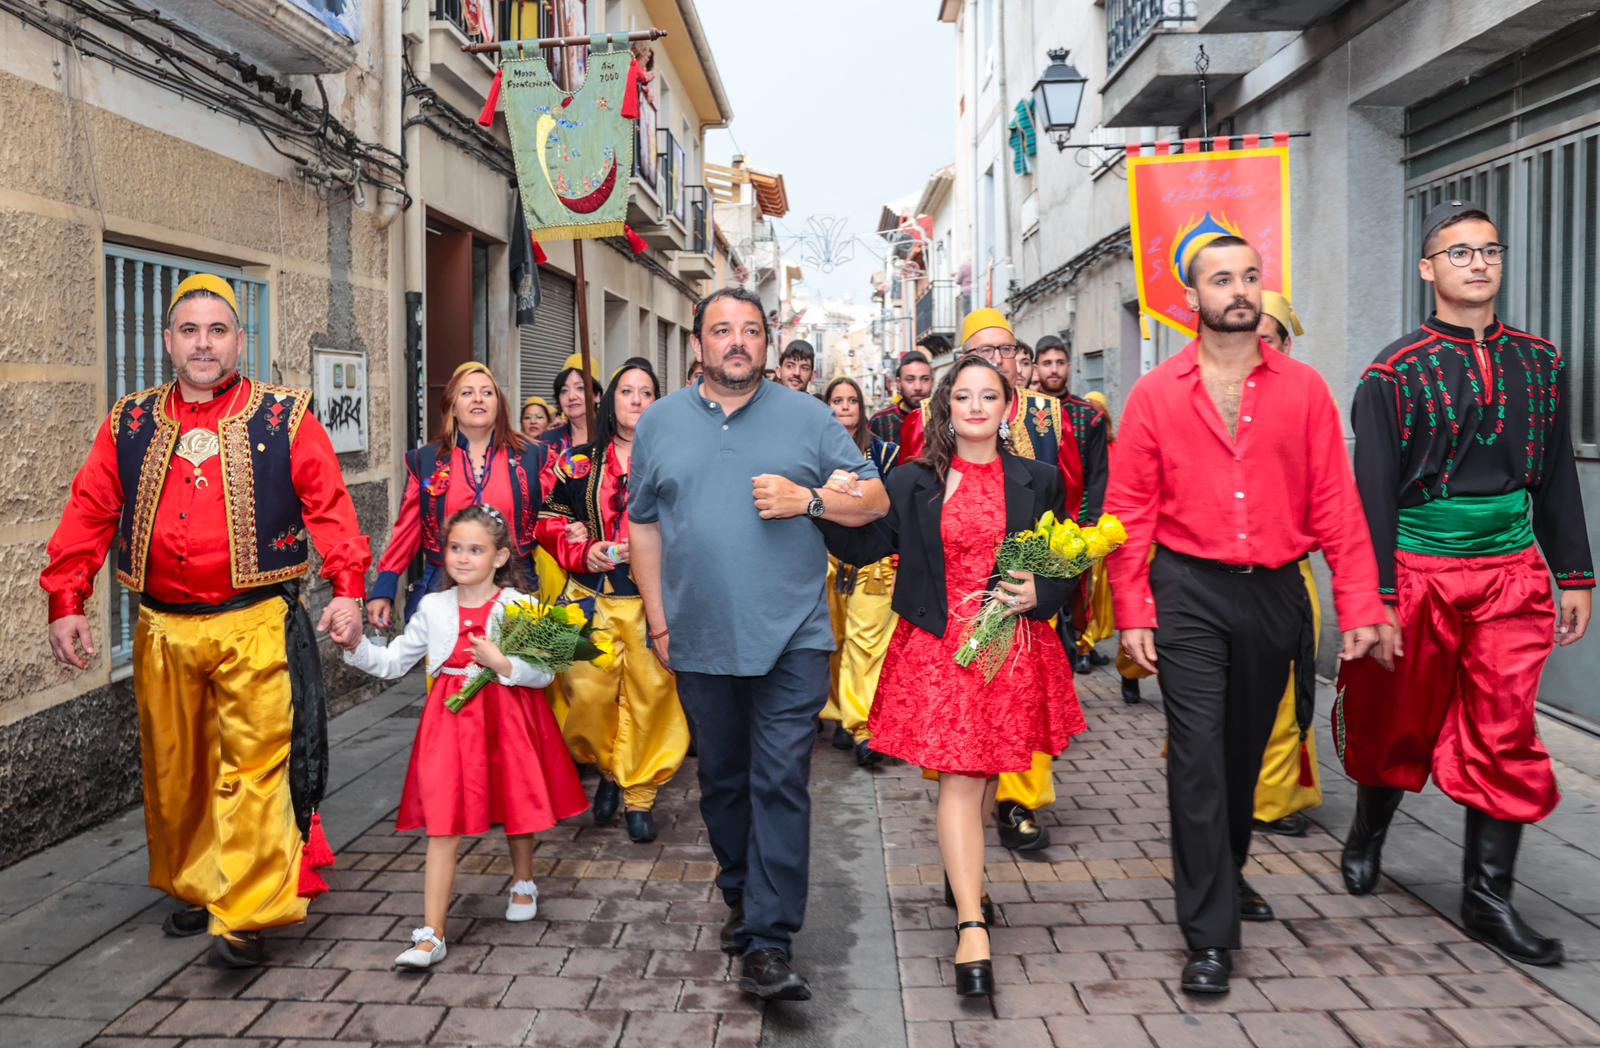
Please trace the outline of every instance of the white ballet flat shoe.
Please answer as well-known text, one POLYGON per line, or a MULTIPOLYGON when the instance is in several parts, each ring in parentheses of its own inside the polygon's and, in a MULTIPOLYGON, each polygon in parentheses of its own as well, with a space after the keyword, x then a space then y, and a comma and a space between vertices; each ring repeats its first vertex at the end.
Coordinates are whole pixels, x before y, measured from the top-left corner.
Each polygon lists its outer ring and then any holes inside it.
POLYGON ((525 922, 533 920, 537 913, 537 888, 533 880, 517 881, 512 887, 505 918, 509 922, 525 922), (525 903, 516 902, 516 895, 523 895, 531 897, 532 901, 525 903))
POLYGON ((413 930, 411 935, 414 946, 398 955, 394 962, 395 967, 412 970, 423 970, 441 962, 445 958, 447 950, 444 941, 436 935, 432 927, 427 926, 413 930), (420 947, 424 943, 432 944, 432 950, 425 950, 420 947))

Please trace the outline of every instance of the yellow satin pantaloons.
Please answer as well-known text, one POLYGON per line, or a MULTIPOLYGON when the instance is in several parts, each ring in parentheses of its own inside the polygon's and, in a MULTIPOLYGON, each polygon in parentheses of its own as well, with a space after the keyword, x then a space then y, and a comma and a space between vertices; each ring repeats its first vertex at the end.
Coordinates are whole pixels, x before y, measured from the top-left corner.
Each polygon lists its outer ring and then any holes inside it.
POLYGON ((568 706, 562 732, 575 761, 594 764, 603 776, 621 786, 624 806, 630 810, 651 810, 658 789, 670 780, 684 762, 690 739, 687 721, 679 701, 674 679, 649 648, 643 599, 595 593, 573 580, 568 580, 566 598, 574 603, 594 598, 596 622, 614 636, 621 659, 608 671, 582 661, 558 676, 556 684, 568 706))
POLYGON ((820 720, 842 723, 844 717, 839 704, 839 690, 842 652, 844 647, 847 595, 837 593, 837 577, 842 566, 837 559, 829 554, 826 596, 835 648, 830 658, 830 686, 825 705, 819 716, 820 720))
POLYGON ((1089 604, 1089 621, 1078 641, 1078 654, 1089 654, 1099 642, 1110 638, 1115 634, 1112 596, 1104 559, 1094 564, 1089 582, 1091 589, 1089 604))
POLYGON ((141 607, 134 635, 134 686, 139 714, 150 885, 188 904, 209 909, 211 934, 247 931, 302 922, 308 901, 298 895, 303 840, 294 819, 288 772, 292 723, 291 688, 285 653, 285 602, 274 597, 247 608, 210 615, 172 615, 141 607))
MULTIPOLYGON (((557 601, 564 592, 567 581, 567 574, 556 561, 552 555, 542 547, 537 547, 533 560, 537 578, 533 581, 541 603, 549 604, 557 601)), ((564 725, 568 709, 564 694, 559 687, 552 686, 545 691, 558 725, 564 725)), ((431 677, 428 682, 430 691, 432 682, 431 677)))
MULTIPOLYGON (((1270 823, 1294 813, 1316 807, 1321 804, 1320 775, 1317 764, 1314 733, 1307 734, 1307 740, 1314 782, 1309 788, 1300 784, 1300 739, 1295 707, 1294 675, 1291 669, 1291 676, 1281 701, 1271 737, 1265 750, 1255 796, 1255 820, 1270 823)), ((1311 603, 1315 634, 1320 640, 1321 614, 1314 577, 1308 560, 1301 562, 1300 566, 1311 603)))
POLYGON ((871 738, 867 724, 888 646, 899 620, 891 608, 895 571, 892 559, 886 559, 859 570, 854 591, 844 597, 844 627, 837 654, 838 670, 828 703, 837 709, 843 726, 858 743, 871 738))

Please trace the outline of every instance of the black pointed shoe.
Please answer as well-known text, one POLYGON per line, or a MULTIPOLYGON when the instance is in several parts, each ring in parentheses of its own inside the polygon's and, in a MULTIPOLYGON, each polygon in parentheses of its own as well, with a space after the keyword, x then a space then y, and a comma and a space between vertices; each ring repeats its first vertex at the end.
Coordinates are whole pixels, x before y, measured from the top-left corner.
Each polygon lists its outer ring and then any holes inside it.
POLYGON ((213 963, 222 967, 238 969, 256 967, 262 964, 265 958, 265 942, 257 931, 223 933, 213 937, 211 944, 211 955, 213 963))
POLYGON ((602 777, 595 790, 592 808, 593 821, 596 826, 609 826, 615 819, 621 803, 621 790, 615 782, 602 777))
POLYGON ((1091 664, 1096 667, 1102 667, 1108 665, 1112 662, 1111 658, 1102 654, 1096 649, 1092 649, 1088 654, 1091 664))
POLYGON ((1341 873, 1348 891, 1355 896, 1369 894, 1376 886, 1381 870, 1381 852, 1388 828, 1404 792, 1396 788, 1358 785, 1356 811, 1341 857, 1341 873))
MULTIPOLYGON (((992 959, 984 959, 975 961, 955 963, 955 993, 961 997, 986 997, 994 994, 994 983, 992 959)), ((956 924, 956 933, 958 944, 963 929, 982 929, 987 933, 988 924, 984 921, 968 921, 956 924)))
POLYGON ((1019 852, 1033 851, 1049 846, 1049 836, 1044 827, 1038 823, 1033 811, 1015 802, 1003 801, 997 805, 996 812, 1001 844, 1009 850, 1019 852))
POLYGON ((1565 950, 1560 940, 1543 936, 1527 925, 1512 905, 1515 865, 1523 824, 1495 819, 1469 806, 1467 810, 1461 912, 1462 927, 1468 934, 1508 957, 1531 965, 1546 966, 1561 964, 1565 950))
POLYGON ((1294 812, 1279 819, 1268 822, 1257 820, 1252 825, 1256 832, 1292 837, 1304 837, 1309 830, 1309 818, 1302 812, 1294 812))
POLYGON ((1123 677, 1121 681, 1121 697, 1124 704, 1131 705, 1140 703, 1142 699, 1140 683, 1138 679, 1123 677))
POLYGON ((723 923, 720 933, 720 948, 723 953, 733 955, 742 953, 749 938, 742 933, 744 914, 742 903, 731 906, 728 918, 723 923))
POLYGON ((625 814, 627 832, 631 840, 637 844, 645 844, 653 842, 657 839, 657 829, 651 810, 628 810, 625 814))
POLYGON ((883 754, 871 747, 869 740, 863 740, 855 744, 855 758, 858 766, 865 768, 874 767, 882 763, 885 758, 883 754))
MULTIPOLYGON (((988 925, 996 924, 994 905, 988 892, 984 891, 981 897, 980 905, 984 920, 988 925)), ((946 906, 953 909, 956 905, 948 875, 944 879, 944 902, 946 906)))
POLYGON ((1269 903, 1247 883, 1241 874, 1238 878, 1238 892, 1240 920, 1261 922, 1274 920, 1274 912, 1269 903))
POLYGON ((1075 674, 1082 675, 1087 674, 1092 671, 1093 665, 1088 655, 1084 654, 1078 656, 1074 662, 1074 670, 1075 674))
POLYGON ((793 970, 788 957, 781 949, 765 948, 752 951, 744 955, 739 983, 739 990, 763 1000, 802 1001, 810 1000, 811 992, 806 980, 793 970))
POLYGON ((210 916, 208 910, 202 907, 189 907, 167 915, 162 924, 163 933, 172 937, 190 937, 208 931, 210 916))
POLYGON ((855 746, 855 740, 840 722, 836 722, 831 739, 831 744, 835 749, 843 751, 852 751, 855 746))
POLYGON ((1229 980, 1231 972, 1231 958, 1227 949, 1205 948, 1190 951, 1187 962, 1182 970, 1180 986, 1183 992, 1193 995, 1224 994, 1229 991, 1229 980))

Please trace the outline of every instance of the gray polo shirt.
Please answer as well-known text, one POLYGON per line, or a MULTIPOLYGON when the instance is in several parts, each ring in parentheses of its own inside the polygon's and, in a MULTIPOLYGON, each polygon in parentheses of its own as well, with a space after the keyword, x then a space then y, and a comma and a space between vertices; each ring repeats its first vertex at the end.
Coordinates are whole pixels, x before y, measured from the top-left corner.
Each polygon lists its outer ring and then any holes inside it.
POLYGON ((630 467, 628 511, 631 521, 660 524, 663 542, 662 587, 671 634, 670 655, 674 669, 718 675, 759 676, 770 671, 784 651, 834 648, 826 597, 827 556, 821 532, 808 517, 762 521, 754 504, 751 482, 759 474, 777 474, 809 488, 820 487, 835 469, 848 469, 869 480, 880 475, 820 400, 764 380, 751 400, 728 416, 718 404, 701 396, 699 382, 656 402, 640 417, 630 467))

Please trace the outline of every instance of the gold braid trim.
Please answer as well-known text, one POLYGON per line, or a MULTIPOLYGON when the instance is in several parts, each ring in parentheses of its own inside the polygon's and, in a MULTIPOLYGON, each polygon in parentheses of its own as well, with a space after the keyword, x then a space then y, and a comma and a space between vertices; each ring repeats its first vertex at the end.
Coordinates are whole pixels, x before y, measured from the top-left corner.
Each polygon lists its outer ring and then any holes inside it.
POLYGON ((309 402, 310 394, 307 390, 252 382, 251 395, 243 409, 219 422, 221 469, 224 486, 224 501, 228 524, 232 584, 239 589, 253 588, 303 576, 309 572, 309 558, 300 565, 268 572, 260 571, 255 513, 255 493, 248 424, 259 412, 268 395, 277 400, 294 397, 287 425, 271 438, 292 440, 309 402))
MULTIPOLYGON (((155 517, 177 439, 179 424, 168 417, 166 408, 175 383, 161 387, 150 415, 156 427, 142 464, 134 499, 134 510, 131 528, 129 571, 117 570, 118 581, 131 590, 142 593, 145 585, 148 551, 152 536, 155 517)), ((126 406, 149 395, 153 390, 146 390, 121 398, 113 411, 113 439, 117 434, 121 416, 126 406)))

